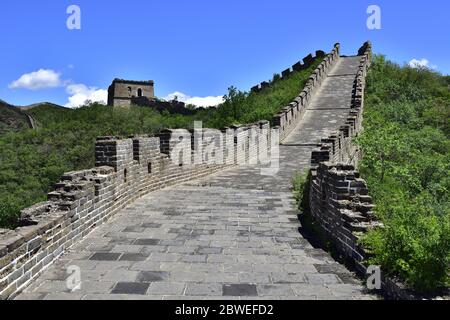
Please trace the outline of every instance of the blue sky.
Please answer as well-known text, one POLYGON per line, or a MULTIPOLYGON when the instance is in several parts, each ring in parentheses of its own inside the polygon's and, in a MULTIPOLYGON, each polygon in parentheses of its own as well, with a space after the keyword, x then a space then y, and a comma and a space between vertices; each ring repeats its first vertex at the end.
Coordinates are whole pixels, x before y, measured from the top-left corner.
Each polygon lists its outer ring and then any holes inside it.
POLYGON ((445 0, 413 1, 361 0, 319 1, 283 0, 272 1, 218 0, 134 0, 122 1, 100 0, 17 0, 2 2, 0 14, 0 99, 19 105, 48 101, 64 105, 72 101, 72 105, 87 97, 95 100, 103 97, 108 86, 115 77, 140 80, 155 80, 155 94, 160 97, 165 97, 174 92, 181 92, 190 97, 214 97, 223 95, 231 84, 244 91, 286 68, 316 49, 330 50, 335 42, 341 42, 343 54, 353 54, 366 39, 373 41, 374 51, 400 63, 407 63, 413 59, 426 59, 429 65, 446 74, 450 74, 450 3, 445 0), (377 4, 381 9, 382 30, 369 30, 366 25, 368 5, 377 4), (78 5, 81 10, 81 30, 70 30, 66 27, 67 9, 71 5, 78 5))

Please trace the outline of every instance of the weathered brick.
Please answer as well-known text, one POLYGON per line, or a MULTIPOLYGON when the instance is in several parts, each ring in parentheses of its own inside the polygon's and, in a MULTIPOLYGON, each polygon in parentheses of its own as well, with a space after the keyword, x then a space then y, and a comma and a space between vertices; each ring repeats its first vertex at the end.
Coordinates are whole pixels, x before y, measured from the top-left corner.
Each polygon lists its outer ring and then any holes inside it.
POLYGON ((5 238, 0 240, 0 246, 5 247, 7 247, 8 252, 12 252, 22 245, 25 241, 25 239, 19 234, 15 233, 5 238))

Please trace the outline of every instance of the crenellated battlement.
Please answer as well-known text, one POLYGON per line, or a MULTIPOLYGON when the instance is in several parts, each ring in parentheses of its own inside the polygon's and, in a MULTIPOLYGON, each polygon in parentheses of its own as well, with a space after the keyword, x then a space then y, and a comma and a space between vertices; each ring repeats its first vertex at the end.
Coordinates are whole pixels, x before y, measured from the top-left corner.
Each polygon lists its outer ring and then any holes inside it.
MULTIPOLYGON (((278 127, 280 131, 280 138, 282 142, 297 125, 302 118, 308 107, 313 96, 320 87, 322 83, 328 75, 329 72, 339 60, 340 44, 336 43, 332 51, 326 55, 321 51, 316 51, 316 57, 324 58, 322 61, 317 67, 307 81, 303 89, 295 99, 274 116, 273 121, 274 125, 278 127)), ((302 70, 307 68, 316 60, 310 55, 304 59, 303 69, 302 70)))
MULTIPOLYGON (((323 50, 317 50, 314 57, 312 54, 308 54, 307 56, 290 67, 282 71, 281 74, 276 74, 275 78, 276 77, 280 78, 281 80, 286 79, 294 72, 298 71, 302 71, 307 69, 318 59, 325 59, 327 63, 329 63, 328 54, 327 56, 323 50)), ((259 92, 270 86, 270 82, 264 81, 259 84, 251 88, 251 92, 259 92)), ((339 57, 339 47, 337 47, 337 52, 332 51, 333 56, 333 60, 339 57)))
POLYGON ((320 145, 312 154, 311 164, 314 169, 322 162, 330 161, 334 163, 341 162, 346 163, 350 163, 357 166, 361 156, 358 148, 352 142, 362 129, 363 111, 364 101, 365 79, 371 62, 372 48, 370 42, 366 42, 358 52, 362 53, 360 63, 354 82, 351 109, 347 117, 344 125, 339 128, 339 130, 327 137, 322 139, 320 145))

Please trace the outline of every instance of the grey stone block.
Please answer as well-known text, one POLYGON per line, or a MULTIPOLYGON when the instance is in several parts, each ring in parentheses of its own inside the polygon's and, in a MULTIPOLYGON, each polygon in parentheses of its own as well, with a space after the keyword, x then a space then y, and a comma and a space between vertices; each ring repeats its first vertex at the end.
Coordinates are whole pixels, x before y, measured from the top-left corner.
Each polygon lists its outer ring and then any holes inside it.
POLYGON ((187 296, 191 295, 192 296, 222 296, 223 291, 222 289, 222 285, 220 284, 208 283, 209 284, 201 283, 188 283, 186 289, 185 295, 187 296))
POLYGON ((137 277, 137 282, 149 283, 153 282, 164 281, 168 279, 170 274, 168 272, 158 271, 140 271, 137 277))
POLYGON ((148 289, 150 284, 148 283, 125 282, 124 282, 118 282, 114 287, 111 292, 113 294, 124 294, 141 295, 145 295, 148 289))
POLYGON ((94 253, 89 259, 89 260, 94 261, 117 261, 121 255, 121 253, 113 253, 101 252, 97 252, 99 253, 94 253))
POLYGON ((256 285, 252 284, 245 284, 239 283, 241 284, 224 284, 223 287, 223 296, 258 296, 257 292, 256 285))

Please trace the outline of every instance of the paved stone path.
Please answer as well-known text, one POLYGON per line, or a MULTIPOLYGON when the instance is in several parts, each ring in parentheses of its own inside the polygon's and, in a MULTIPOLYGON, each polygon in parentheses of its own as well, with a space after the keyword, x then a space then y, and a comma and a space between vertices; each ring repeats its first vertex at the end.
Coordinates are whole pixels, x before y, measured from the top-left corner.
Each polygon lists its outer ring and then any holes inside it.
POLYGON ((291 179, 296 171, 303 171, 308 167, 313 143, 337 128, 347 114, 350 104, 352 84, 359 58, 350 57, 341 59, 313 101, 303 120, 281 147, 280 172, 275 176, 262 176, 257 168, 242 167, 230 169, 203 179, 151 193, 140 199, 93 232, 40 276, 18 299, 374 299, 371 295, 365 293, 362 285, 345 267, 336 262, 323 250, 314 248, 297 230, 300 226, 291 189, 291 179), (66 288, 67 268, 72 265, 81 268, 81 290, 71 292, 66 288))

